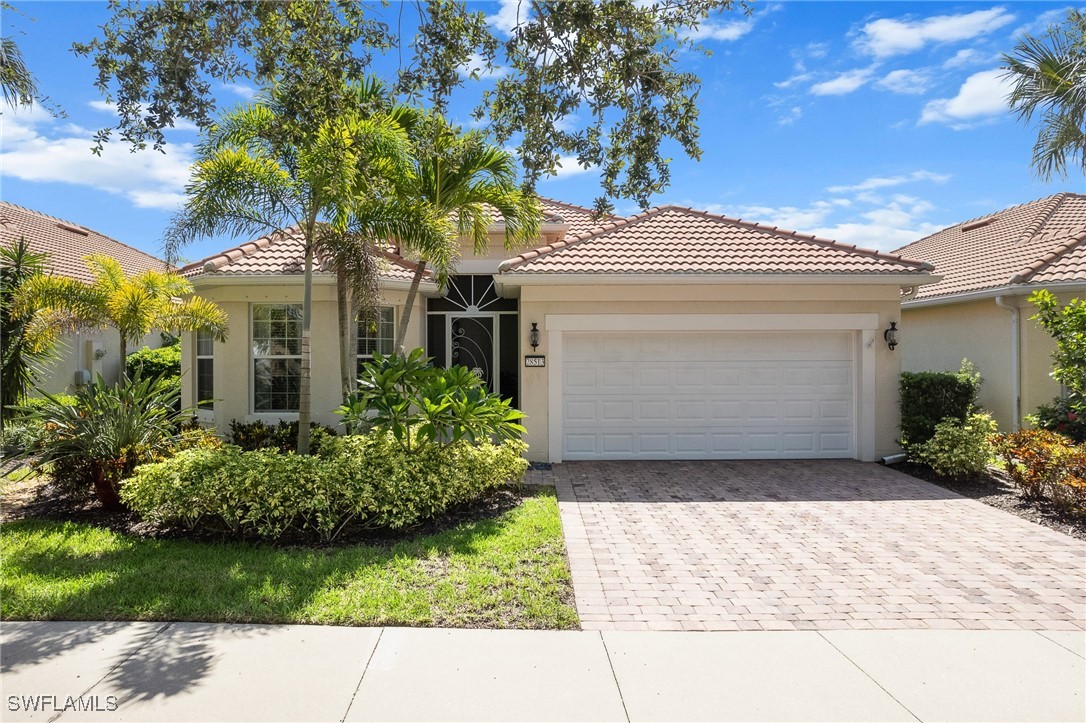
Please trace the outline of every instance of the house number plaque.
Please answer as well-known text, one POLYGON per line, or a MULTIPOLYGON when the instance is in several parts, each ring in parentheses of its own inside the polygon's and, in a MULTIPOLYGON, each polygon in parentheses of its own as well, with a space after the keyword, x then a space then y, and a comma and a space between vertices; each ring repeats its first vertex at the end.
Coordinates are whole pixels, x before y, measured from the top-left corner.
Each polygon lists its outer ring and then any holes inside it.
POLYGON ((546 367, 546 359, 544 355, 526 355, 524 358, 524 363, 525 367, 546 367))

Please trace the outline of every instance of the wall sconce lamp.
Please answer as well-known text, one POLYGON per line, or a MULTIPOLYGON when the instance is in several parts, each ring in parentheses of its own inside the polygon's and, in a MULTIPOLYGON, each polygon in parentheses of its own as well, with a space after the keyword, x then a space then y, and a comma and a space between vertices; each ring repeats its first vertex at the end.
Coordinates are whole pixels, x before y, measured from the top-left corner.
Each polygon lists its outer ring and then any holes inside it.
POLYGON ((890 350, 894 351, 899 342, 899 339, 897 325, 897 321, 891 321, 888 329, 884 331, 884 338, 890 350))
POLYGON ((529 332, 529 343, 534 352, 540 344, 540 330, 538 329, 537 322, 532 322, 530 331, 529 332))

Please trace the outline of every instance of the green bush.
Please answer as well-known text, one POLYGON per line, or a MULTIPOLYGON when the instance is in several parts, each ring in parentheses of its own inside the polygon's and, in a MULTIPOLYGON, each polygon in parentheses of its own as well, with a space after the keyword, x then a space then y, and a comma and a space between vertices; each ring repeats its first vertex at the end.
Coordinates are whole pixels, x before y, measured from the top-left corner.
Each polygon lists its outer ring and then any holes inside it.
POLYGON ((1055 432, 1065 436, 1079 444, 1086 442, 1086 403, 1077 394, 1073 393, 1066 398, 1056 398, 1050 405, 1041 405, 1035 414, 1027 417, 1027 421, 1039 428, 1055 432))
POLYGON ((932 438, 922 444, 913 446, 911 450, 914 460, 929 465, 939 476, 961 479, 977 475, 986 470, 992 454, 991 435, 996 432, 996 424, 989 414, 972 414, 964 423, 950 417, 937 424, 932 438))
POLYGON ((117 384, 109 385, 99 376, 96 381, 83 387, 71 398, 45 395, 47 401, 39 405, 16 408, 28 421, 42 425, 43 429, 38 449, 40 464, 51 463, 53 479, 63 486, 77 490, 93 487, 103 505, 109 508, 120 508, 118 493, 121 482, 140 464, 172 450, 180 425, 181 412, 176 409, 179 390, 165 378, 121 379, 117 384))
POLYGON ((945 372, 902 372, 900 385, 901 445, 907 450, 914 446, 923 444, 932 438, 939 423, 948 418, 964 423, 969 415, 974 412, 981 379, 972 364, 963 359, 961 370, 957 373, 945 372))
POLYGON ((390 433, 408 452, 420 450, 429 443, 448 444, 466 440, 470 442, 495 439, 519 439, 526 429, 518 422, 526 415, 511 406, 511 402, 489 392, 481 379, 464 366, 454 366, 447 369, 434 368, 421 349, 415 349, 407 355, 396 354, 386 357, 376 353, 372 362, 364 364, 357 389, 337 411, 349 432, 361 432, 370 429, 390 433))
POLYGON ((129 377, 133 378, 140 376, 144 378, 155 377, 181 377, 181 350, 180 345, 170 345, 154 349, 146 347, 128 355, 125 361, 125 370, 129 377))
POLYGON ((1037 500, 1046 499, 1063 508, 1086 510, 1086 445, 1072 443, 1067 437, 1048 430, 1021 430, 1014 433, 996 436, 995 449, 1004 461, 1009 475, 1026 498, 1037 500))
POLYGON ((334 438, 321 456, 284 453, 270 449, 246 452, 234 446, 183 451, 163 462, 141 465, 121 489, 125 503, 148 520, 230 531, 271 540, 291 531, 313 534, 328 542, 352 521, 372 527, 403 528, 443 512, 451 506, 476 499, 503 484, 521 480, 527 468, 523 442, 510 440, 500 443, 432 445, 413 455, 386 433, 334 438))
POLYGON ((37 422, 17 418, 6 422, 0 433, 0 450, 5 455, 32 455, 38 447, 44 428, 42 424, 37 422))
MULTIPOLYGON (((280 421, 274 425, 261 421, 245 423, 234 419, 230 424, 229 442, 245 451, 253 451, 263 449, 273 449, 285 452, 297 452, 298 421, 280 421)), ((311 454, 318 454, 329 439, 336 436, 337 432, 331 428, 312 421, 311 425, 310 450, 311 454)))

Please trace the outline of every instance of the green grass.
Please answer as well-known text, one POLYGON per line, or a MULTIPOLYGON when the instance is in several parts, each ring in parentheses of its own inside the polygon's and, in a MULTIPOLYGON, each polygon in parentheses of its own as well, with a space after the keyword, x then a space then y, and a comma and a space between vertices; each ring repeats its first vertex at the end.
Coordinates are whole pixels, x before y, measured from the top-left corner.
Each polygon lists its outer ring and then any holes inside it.
POLYGON ((519 628, 574 628, 578 625, 557 505, 553 492, 541 492, 499 517, 466 523, 446 531, 382 548, 360 545, 328 550, 136 538, 85 525, 27 519, 4 524, 0 534, 0 559, 4 560, 0 595, 0 616, 5 620, 143 620, 519 628))

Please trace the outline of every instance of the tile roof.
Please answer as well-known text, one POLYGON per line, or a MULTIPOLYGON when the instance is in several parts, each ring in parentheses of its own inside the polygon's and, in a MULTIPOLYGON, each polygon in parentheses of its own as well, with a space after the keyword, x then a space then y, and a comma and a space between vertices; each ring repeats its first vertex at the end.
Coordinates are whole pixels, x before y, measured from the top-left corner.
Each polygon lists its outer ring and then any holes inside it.
MULTIPOLYGON (((191 278, 212 273, 230 275, 299 274, 304 272, 304 244, 300 230, 294 226, 245 243, 181 268, 182 275, 191 278)), ((388 280, 410 280, 413 276, 417 265, 391 251, 381 251, 382 255, 388 263, 383 265, 381 278, 388 280)), ((314 273, 326 273, 320 259, 315 258, 314 273)), ((430 280, 431 276, 427 271, 426 278, 430 280)))
POLYGON ((919 288, 916 299, 943 297, 1018 284, 1038 284, 1078 281, 1086 281, 1086 196, 1070 193, 1059 193, 955 225, 900 248, 895 252, 930 262, 942 278, 941 282, 919 288))
POLYGON ((15 242, 21 237, 26 239, 32 251, 47 254, 46 265, 52 273, 87 282, 93 281, 93 277, 83 258, 92 254, 101 254, 117 259, 127 275, 135 275, 147 270, 163 270, 167 267, 165 262, 114 239, 73 223, 7 202, 0 201, 0 244, 7 246, 15 242))
MULTIPOLYGON (((612 222, 622 217, 611 215, 598 218, 594 210, 561 201, 540 197, 538 200, 542 210, 544 223, 565 223, 569 225, 569 229, 567 233, 577 235, 585 233, 605 223, 612 222)), ((488 209, 492 223, 499 224, 503 219, 496 209, 492 208, 488 209)))
POLYGON ((629 218, 613 221, 586 233, 526 252, 502 263, 501 270, 505 274, 745 274, 852 273, 921 274, 931 270, 928 264, 808 235, 677 206, 663 206, 629 218))

